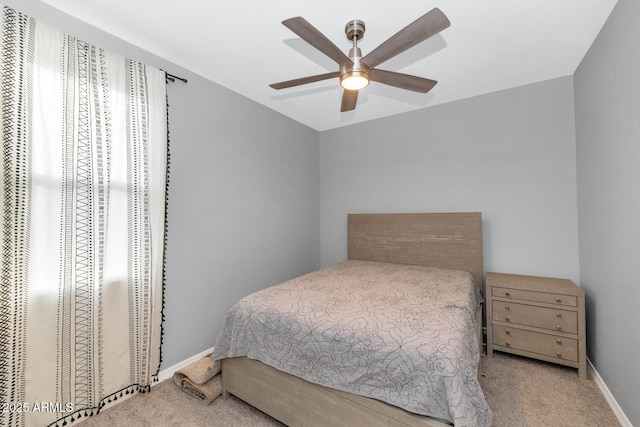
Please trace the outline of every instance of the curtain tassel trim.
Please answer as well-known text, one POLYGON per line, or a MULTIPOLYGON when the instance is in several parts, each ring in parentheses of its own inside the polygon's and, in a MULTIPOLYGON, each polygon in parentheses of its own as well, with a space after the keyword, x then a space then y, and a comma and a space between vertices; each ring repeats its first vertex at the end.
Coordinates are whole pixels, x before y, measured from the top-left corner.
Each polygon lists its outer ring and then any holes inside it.
MULTIPOLYGON (((97 415, 108 405, 117 401, 119 397, 121 398, 127 395, 131 395, 149 393, 151 390, 151 385, 132 384, 107 396, 100 400, 98 406, 79 409, 63 417, 48 425, 47 427, 63 427, 68 425, 85 417, 85 418, 97 415)), ((157 377, 153 380, 157 382, 157 377)))

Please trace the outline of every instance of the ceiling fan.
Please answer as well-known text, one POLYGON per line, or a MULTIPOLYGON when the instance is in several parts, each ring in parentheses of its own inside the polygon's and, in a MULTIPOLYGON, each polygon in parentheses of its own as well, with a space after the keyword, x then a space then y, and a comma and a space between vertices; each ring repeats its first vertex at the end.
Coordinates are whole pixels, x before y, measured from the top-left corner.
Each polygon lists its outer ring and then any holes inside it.
POLYGON ((353 45, 348 57, 323 34, 302 17, 294 17, 281 22, 288 28, 300 37, 336 62, 339 66, 339 71, 311 76, 275 83, 269 86, 275 89, 282 89, 338 77, 344 90, 341 103, 341 112, 355 109, 358 96, 358 91, 366 87, 373 81, 416 92, 426 93, 434 87, 437 82, 433 80, 406 74, 382 70, 375 68, 380 64, 449 27, 450 23, 448 19, 437 7, 430 11, 392 36, 363 58, 357 43, 363 36, 365 31, 365 23, 359 20, 349 21, 345 26, 345 33, 348 40, 352 41, 353 45))

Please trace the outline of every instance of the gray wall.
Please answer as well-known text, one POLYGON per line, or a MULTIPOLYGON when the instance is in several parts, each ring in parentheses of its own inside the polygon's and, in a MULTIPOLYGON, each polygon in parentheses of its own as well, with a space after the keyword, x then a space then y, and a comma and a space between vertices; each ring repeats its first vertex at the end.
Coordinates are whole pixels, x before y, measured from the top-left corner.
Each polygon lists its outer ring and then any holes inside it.
POLYGON ((572 78, 568 77, 504 91, 320 133, 320 182, 321 264, 326 265, 346 258, 346 214, 362 212, 481 211, 483 215, 484 270, 569 278, 579 283, 575 142, 572 78))
POLYGON ((226 311, 239 298, 257 290, 316 269, 319 265, 318 132, 290 120, 249 100, 205 81, 191 77, 187 85, 175 83, 169 86, 171 135, 171 170, 167 264, 166 313, 163 367, 167 367, 212 346, 219 326, 226 311))
POLYGON ((587 294, 587 314, 588 354, 592 362, 632 424, 640 426, 640 334, 636 329, 640 321, 640 311, 636 306, 640 301, 640 280, 638 275, 640 263, 640 28, 637 21, 640 16, 640 3, 636 0, 620 0, 574 76, 576 121, 581 280, 587 294))
POLYGON ((75 36, 109 50, 166 70, 189 80, 187 84, 179 82, 169 84, 171 155, 169 222, 163 357, 162 370, 213 346, 218 327, 226 311, 240 296, 316 269, 320 261, 319 244, 318 133, 254 102, 33 0, 2 0, 5 4, 75 36))

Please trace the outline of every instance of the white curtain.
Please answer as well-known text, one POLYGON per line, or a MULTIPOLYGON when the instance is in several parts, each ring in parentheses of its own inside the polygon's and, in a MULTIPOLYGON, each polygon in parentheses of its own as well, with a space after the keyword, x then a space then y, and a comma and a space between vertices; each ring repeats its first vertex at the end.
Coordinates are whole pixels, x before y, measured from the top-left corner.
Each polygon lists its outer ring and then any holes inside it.
POLYGON ((111 53, 49 27, 4 6, 0 58, 0 125, 2 129, 3 156, 0 166, 3 199, 0 207, 2 264, 0 287, 0 405, 0 426, 34 426, 63 425, 96 413, 106 404, 126 394, 148 391, 160 364, 167 151, 166 73, 111 53))

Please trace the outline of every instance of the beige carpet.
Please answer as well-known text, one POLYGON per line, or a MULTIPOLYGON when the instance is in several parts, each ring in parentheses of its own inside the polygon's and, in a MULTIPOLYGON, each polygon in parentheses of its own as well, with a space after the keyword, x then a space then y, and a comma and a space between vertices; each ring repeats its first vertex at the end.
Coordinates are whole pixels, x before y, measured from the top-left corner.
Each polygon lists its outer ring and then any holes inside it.
MULTIPOLYGON (((501 353, 495 353, 495 357, 486 359, 485 366, 487 376, 483 381, 483 388, 488 402, 494 413, 494 426, 505 427, 555 426, 560 427, 607 427, 620 425, 595 383, 592 379, 580 381, 574 369, 559 366, 501 353)), ((152 388, 151 393, 136 396, 105 410, 101 413, 82 422, 82 427, 167 427, 172 426, 207 427, 270 427, 283 425, 233 397, 227 400, 219 398, 207 407, 198 400, 181 391, 170 379, 152 388)))
POLYGON ((567 427, 608 427, 621 426, 616 417, 592 378, 580 381, 575 369, 498 352, 491 358, 486 358, 485 367, 487 375, 482 384, 486 399, 494 414, 494 425, 500 427, 544 427, 548 426, 567 427))

